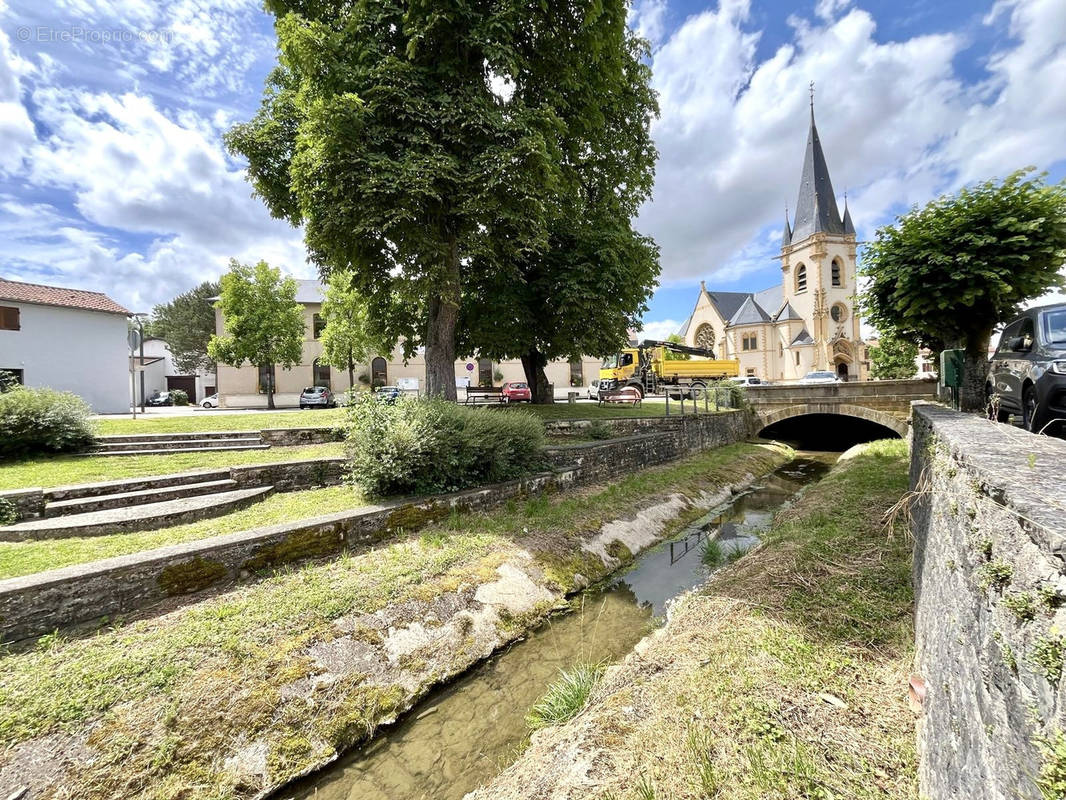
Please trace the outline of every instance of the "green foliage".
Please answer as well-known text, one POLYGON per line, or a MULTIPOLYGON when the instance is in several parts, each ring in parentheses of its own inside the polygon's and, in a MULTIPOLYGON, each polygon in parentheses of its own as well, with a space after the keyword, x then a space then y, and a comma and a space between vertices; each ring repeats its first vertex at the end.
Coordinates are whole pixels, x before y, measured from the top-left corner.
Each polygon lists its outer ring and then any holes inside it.
POLYGON ((561 669, 559 678, 549 686, 545 694, 530 710, 526 718, 529 729, 535 731, 548 726, 560 724, 572 719, 584 709, 592 692, 604 671, 604 665, 598 664, 579 663, 568 669, 561 669))
POLYGON ((592 421, 584 430, 586 437, 592 440, 606 440, 614 437, 614 432, 611 426, 602 420, 598 419, 592 421))
POLYGON ((168 303, 155 306, 145 335, 162 339, 167 342, 175 365, 181 374, 188 374, 213 370, 214 363, 208 352, 208 344, 215 331, 215 311, 212 298, 219 296, 220 288, 219 282, 205 281, 196 287, 176 297, 168 303))
MULTIPOLYGON (((252 268, 232 260, 230 271, 222 277, 220 298, 217 304, 223 316, 225 334, 212 336, 208 346, 209 355, 217 362, 238 367, 248 362, 255 366, 268 365, 289 368, 301 362, 305 329, 302 305, 296 302, 297 283, 290 277, 282 279, 280 271, 261 261, 252 268)), ((273 408, 274 385, 268 388, 268 407, 273 408)))
POLYGON ((1030 656, 1030 660, 1033 665, 1041 669, 1047 680, 1052 683, 1057 683, 1060 679, 1062 674, 1064 654, 1066 650, 1066 644, 1060 636, 1040 636, 1033 644, 1030 656))
POLYGON ((174 406, 189 406, 189 398, 186 392, 180 389, 176 389, 170 391, 171 398, 174 406))
POLYGON ((719 542, 714 539, 707 539, 701 549, 701 560, 704 565, 713 569, 719 567, 727 560, 719 542))
POLYGON ((528 412, 499 413, 460 406, 443 400, 403 398, 392 404, 383 403, 371 396, 362 396, 349 407, 348 451, 353 479, 367 494, 384 495, 445 492, 514 478, 542 466, 543 422, 528 412))
POLYGON ((19 518, 18 512, 14 504, 9 500, 5 498, 0 498, 0 526, 5 526, 15 523, 19 518))
MULTIPOLYGON (((672 351, 668 349, 664 351, 664 360, 691 360, 691 355, 687 353, 672 351)), ((673 333, 666 337, 666 341, 677 344, 685 344, 683 339, 678 333, 673 333)))
POLYGON ((1003 598, 1002 603, 1007 609, 1011 611, 1019 622, 1028 622, 1033 620, 1036 616, 1037 607, 1035 599, 1032 593, 1027 592, 1019 592, 1008 595, 1003 598))
POLYGON ((870 348, 871 372, 874 378, 881 379, 906 379, 914 377, 916 370, 916 360, 918 352, 918 347, 916 343, 887 334, 880 337, 878 345, 870 348))
POLYGON ((991 181, 964 188, 954 196, 940 198, 897 219, 896 224, 878 229, 875 241, 865 249, 862 272, 868 284, 859 301, 867 322, 880 331, 941 350, 945 345, 966 347, 966 376, 960 397, 964 410, 980 410, 984 404, 984 382, 987 371, 987 347, 994 326, 1013 317, 1023 302, 1064 284, 1060 269, 1066 257, 1066 183, 1046 185, 1042 176, 1026 178, 1027 170, 1014 173, 1001 182, 991 181))
POLYGON ((20 388, 0 394, 0 460, 46 453, 72 452, 84 449, 93 442, 94 434, 89 418, 92 411, 83 399, 71 393, 44 388, 20 388))
POLYGON ((1037 786, 1044 800, 1062 800, 1066 795, 1066 736, 1059 730, 1055 730, 1052 735, 1038 740, 1038 745, 1040 749, 1043 761, 1037 782, 1037 786))
POLYGON ((367 303, 363 296, 354 289, 354 276, 349 270, 338 270, 331 274, 327 284, 321 312, 325 325, 321 338, 322 358, 332 366, 354 373, 355 365, 368 362, 376 353, 388 352, 392 349, 387 344, 372 335, 367 303))
POLYGON ((996 559, 983 565, 978 571, 978 584, 982 590, 994 589, 1001 591, 1009 584, 1013 575, 1013 568, 1010 563, 1002 559, 996 559))

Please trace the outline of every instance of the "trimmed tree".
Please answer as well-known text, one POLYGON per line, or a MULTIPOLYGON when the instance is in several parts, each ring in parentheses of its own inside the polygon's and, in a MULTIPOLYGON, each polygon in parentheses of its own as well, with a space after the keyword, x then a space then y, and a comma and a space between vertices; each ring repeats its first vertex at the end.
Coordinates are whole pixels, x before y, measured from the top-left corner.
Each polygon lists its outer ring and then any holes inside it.
POLYGON ((915 376, 918 351, 918 344, 887 334, 880 337, 876 346, 870 347, 871 372, 874 378, 886 380, 911 378, 915 376))
MULTIPOLYGON (((666 350, 664 356, 664 360, 691 360, 691 354, 666 350)), ((685 344, 682 336, 677 333, 672 333, 667 336, 666 341, 675 344, 685 344)))
POLYGON ((282 278, 279 270, 262 261, 251 267, 232 260, 230 271, 221 277, 220 298, 216 305, 222 313, 225 336, 212 336, 208 346, 208 354, 216 362, 237 367, 249 362, 252 366, 269 368, 266 390, 268 409, 274 409, 274 367, 291 368, 302 361, 305 334, 304 307, 296 301, 297 283, 290 277, 282 278))
POLYGON ((148 333, 166 341, 177 369, 185 374, 192 374, 202 371, 213 371, 214 363, 208 353, 208 345, 215 332, 215 311, 213 298, 219 296, 220 284, 216 281, 205 281, 196 287, 179 295, 169 302, 154 307, 148 333))
POLYGON ((385 345, 370 335, 369 314, 366 301, 354 288, 351 272, 337 271, 330 276, 325 292, 325 298, 321 308, 321 313, 325 326, 321 339, 323 350, 322 358, 332 366, 347 370, 351 388, 355 386, 355 366, 369 361, 374 352, 385 352, 385 345))
POLYGON ((331 0, 313 3, 268 0, 267 7, 276 17, 280 65, 269 78, 261 108, 252 121, 235 127, 226 138, 231 151, 248 158, 248 177, 273 214, 303 227, 309 253, 325 276, 338 269, 351 269, 355 289, 365 296, 374 332, 394 344, 402 336, 409 356, 420 343, 425 347, 427 390, 431 394, 455 399, 456 334, 464 289, 475 271, 507 271, 516 256, 543 246, 563 158, 555 139, 565 111, 537 98, 530 102, 517 90, 512 97, 492 86, 519 86, 536 67, 537 40, 569 8, 564 4, 503 0, 490 4, 461 0, 447 5, 386 0, 354 3, 331 0))
POLYGON ((1022 170, 1000 182, 990 181, 962 189, 957 195, 942 197, 897 219, 896 224, 878 229, 875 241, 865 250, 862 272, 869 282, 860 300, 867 321, 880 331, 925 344, 935 350, 951 347, 965 349, 963 385, 960 390, 960 408, 977 413, 984 408, 989 344, 993 328, 1017 314, 1020 304, 1064 283, 1059 271, 1066 260, 1066 184, 1046 185, 1042 176, 1026 177, 1031 170, 1022 170))

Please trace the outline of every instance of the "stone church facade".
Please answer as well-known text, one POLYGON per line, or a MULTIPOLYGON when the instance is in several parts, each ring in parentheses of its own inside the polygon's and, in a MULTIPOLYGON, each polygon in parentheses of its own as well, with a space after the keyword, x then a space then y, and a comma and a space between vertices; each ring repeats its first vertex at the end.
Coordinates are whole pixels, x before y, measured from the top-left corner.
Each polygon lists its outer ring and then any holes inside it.
POLYGON ((856 235, 846 201, 843 216, 839 212, 814 119, 813 106, 794 222, 786 216, 781 249, 782 283, 755 293, 709 291, 702 281, 693 313, 678 332, 686 344, 712 348, 719 358, 738 358, 741 373, 771 381, 799 379, 813 370, 831 371, 846 380, 865 380, 868 376, 868 363, 855 306, 856 284, 856 235))

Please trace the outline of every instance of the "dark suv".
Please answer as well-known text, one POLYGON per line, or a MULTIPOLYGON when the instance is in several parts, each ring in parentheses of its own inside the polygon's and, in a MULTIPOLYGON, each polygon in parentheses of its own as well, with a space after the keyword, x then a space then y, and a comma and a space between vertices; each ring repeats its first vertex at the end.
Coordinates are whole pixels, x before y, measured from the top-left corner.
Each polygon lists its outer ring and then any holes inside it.
MULTIPOLYGON (((1043 431, 1051 422, 1066 420, 1066 303, 1029 309, 1005 327, 991 363, 987 389, 990 397, 998 396, 1000 416, 1015 414, 1019 416, 1024 427, 1033 432, 1043 431)), ((1065 427, 1059 421, 1059 432, 1065 427)))

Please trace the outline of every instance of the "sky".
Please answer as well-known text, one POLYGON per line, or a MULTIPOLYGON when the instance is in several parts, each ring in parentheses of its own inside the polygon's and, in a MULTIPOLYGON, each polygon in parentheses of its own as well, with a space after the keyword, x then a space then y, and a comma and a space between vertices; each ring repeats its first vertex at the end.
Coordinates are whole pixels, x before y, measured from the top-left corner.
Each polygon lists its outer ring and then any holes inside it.
MULTIPOLYGON (((644 323, 644 335, 660 338, 676 330, 692 310, 700 279, 719 291, 754 291, 781 281, 776 257, 787 207, 795 206, 809 117, 809 83, 813 80, 818 127, 841 209, 845 193, 861 242, 907 209, 965 185, 1033 165, 1057 181, 1066 176, 1066 7, 1064 0, 820 0, 796 3, 778 0, 635 0, 629 21, 652 45, 651 65, 662 111, 652 130, 660 153, 653 198, 641 210, 635 226, 661 246, 662 276, 644 323)), ((221 137, 232 124, 248 119, 259 105, 264 77, 276 61, 272 21, 256 0, 0 0, 0 277, 103 291, 138 313, 223 272, 231 259, 269 262, 298 277, 313 277, 298 230, 271 218, 244 178, 243 163, 226 153, 221 137)))

